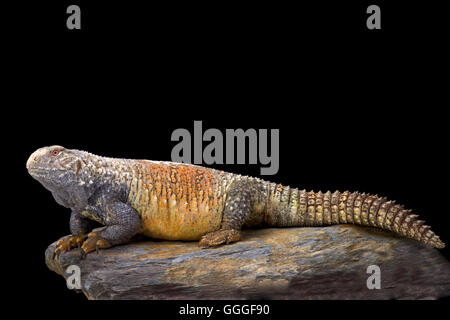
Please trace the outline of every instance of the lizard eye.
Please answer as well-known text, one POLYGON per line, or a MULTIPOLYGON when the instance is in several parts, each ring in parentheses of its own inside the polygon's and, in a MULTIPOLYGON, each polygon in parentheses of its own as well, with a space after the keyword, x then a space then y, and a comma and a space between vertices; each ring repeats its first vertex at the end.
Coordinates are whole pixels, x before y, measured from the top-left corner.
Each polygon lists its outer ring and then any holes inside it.
POLYGON ((58 155, 60 152, 60 151, 55 149, 55 150, 52 151, 51 154, 53 157, 58 155))

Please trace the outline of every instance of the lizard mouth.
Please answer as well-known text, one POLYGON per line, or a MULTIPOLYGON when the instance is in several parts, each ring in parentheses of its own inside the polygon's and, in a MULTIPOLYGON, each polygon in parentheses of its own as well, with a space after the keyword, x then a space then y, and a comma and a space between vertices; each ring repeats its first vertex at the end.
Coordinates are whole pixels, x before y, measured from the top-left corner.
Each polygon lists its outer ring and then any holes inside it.
POLYGON ((38 167, 28 167, 27 169, 29 174, 34 177, 44 176, 44 175, 47 171, 46 169, 38 167))

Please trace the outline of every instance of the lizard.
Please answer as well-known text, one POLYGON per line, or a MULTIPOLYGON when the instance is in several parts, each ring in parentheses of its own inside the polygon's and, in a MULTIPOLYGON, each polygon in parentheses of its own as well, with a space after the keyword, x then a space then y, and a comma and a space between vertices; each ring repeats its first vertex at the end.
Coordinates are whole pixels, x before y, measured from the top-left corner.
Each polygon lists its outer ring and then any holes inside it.
POLYGON ((394 201, 388 201, 385 197, 357 192, 318 192, 302 190, 256 178, 190 164, 169 162, 102 157, 91 153, 55 145, 38 149, 32 153, 26 164, 29 174, 51 192, 57 203, 71 209, 70 224, 71 235, 63 237, 57 241, 54 255, 79 247, 82 255, 128 242, 137 234, 156 239, 198 241, 201 248, 213 247, 241 240, 241 227, 298 227, 321 226, 336 224, 351 224, 373 227, 390 231, 405 237, 411 238, 437 248, 444 248, 445 244, 440 239, 418 216, 394 201), (93 221, 104 226, 95 229, 93 221))

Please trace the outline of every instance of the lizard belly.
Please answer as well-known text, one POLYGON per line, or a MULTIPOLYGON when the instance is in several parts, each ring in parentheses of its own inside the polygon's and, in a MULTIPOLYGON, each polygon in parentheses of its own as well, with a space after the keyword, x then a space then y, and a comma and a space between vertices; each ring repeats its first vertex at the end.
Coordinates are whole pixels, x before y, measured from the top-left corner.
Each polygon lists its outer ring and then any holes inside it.
POLYGON ((214 209, 202 204, 194 207, 187 204, 180 204, 174 199, 165 200, 159 201, 155 199, 146 205, 142 204, 136 204, 132 205, 137 211, 141 218, 142 225, 140 233, 148 237, 160 239, 175 240, 197 240, 207 233, 220 229, 222 217, 221 210, 214 209))
POLYGON ((189 165, 165 163, 156 163, 144 160, 137 160, 134 164, 133 178, 130 185, 128 200, 129 204, 137 211, 141 218, 142 227, 140 233, 148 237, 171 240, 197 240, 207 233, 218 230, 221 224, 224 201, 223 195, 224 190, 210 171, 203 168, 189 165))

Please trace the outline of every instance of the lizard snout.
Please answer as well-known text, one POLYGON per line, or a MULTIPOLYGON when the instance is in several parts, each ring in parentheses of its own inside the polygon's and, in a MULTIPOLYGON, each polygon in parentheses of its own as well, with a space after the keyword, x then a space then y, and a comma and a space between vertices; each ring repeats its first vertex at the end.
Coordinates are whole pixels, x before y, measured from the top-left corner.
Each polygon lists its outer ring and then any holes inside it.
POLYGON ((36 168, 38 166, 40 159, 47 151, 45 148, 40 148, 31 154, 26 163, 26 167, 28 171, 29 171, 36 168))
POLYGON ((34 156, 34 152, 28 159, 26 163, 26 167, 28 170, 33 169, 35 165, 37 162, 37 158, 38 157, 34 156))

